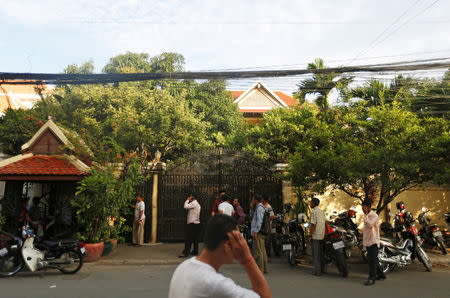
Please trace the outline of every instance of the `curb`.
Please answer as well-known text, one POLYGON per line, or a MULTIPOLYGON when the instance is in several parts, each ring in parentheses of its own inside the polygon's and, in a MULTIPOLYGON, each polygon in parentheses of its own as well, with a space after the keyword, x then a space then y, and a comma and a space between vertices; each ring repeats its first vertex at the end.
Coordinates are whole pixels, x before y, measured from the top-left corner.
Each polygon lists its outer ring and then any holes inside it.
POLYGON ((97 265, 112 266, 116 266, 129 265, 134 266, 145 265, 150 266, 155 265, 153 266, 164 265, 177 265, 181 263, 183 261, 173 260, 100 260, 100 261, 85 263, 85 265, 97 265))

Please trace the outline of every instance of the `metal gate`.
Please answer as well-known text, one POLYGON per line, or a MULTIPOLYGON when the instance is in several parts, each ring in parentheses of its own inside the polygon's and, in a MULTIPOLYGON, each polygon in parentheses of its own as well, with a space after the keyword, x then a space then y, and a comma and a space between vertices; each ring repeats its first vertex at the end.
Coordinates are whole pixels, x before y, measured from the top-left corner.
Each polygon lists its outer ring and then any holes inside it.
POLYGON ((233 198, 238 198, 246 214, 248 214, 250 201, 254 195, 261 195, 269 200, 275 211, 281 210, 282 205, 281 190, 281 185, 280 180, 271 176, 245 175, 185 175, 167 174, 161 176, 160 180, 158 206, 158 238, 163 241, 183 240, 187 212, 183 207, 183 205, 189 195, 194 194, 201 206, 201 223, 203 228, 211 214, 213 203, 222 188, 226 190, 227 194, 233 198))
MULTIPOLYGON (((201 217, 202 231, 211 214, 213 202, 218 196, 220 190, 224 189, 231 198, 238 198, 246 214, 248 214, 250 201, 255 195, 260 195, 268 200, 276 212, 281 211, 282 207, 282 193, 281 180, 275 177, 273 172, 270 168, 244 153, 236 151, 219 149, 201 152, 190 156, 188 161, 171 167, 168 171, 159 176, 158 189, 158 241, 180 241, 184 239, 187 212, 182 206, 190 194, 195 195, 201 206, 201 217)), ((145 200, 147 217, 145 239, 150 239, 151 224, 151 197, 152 183, 151 178, 139 191, 145 200)))

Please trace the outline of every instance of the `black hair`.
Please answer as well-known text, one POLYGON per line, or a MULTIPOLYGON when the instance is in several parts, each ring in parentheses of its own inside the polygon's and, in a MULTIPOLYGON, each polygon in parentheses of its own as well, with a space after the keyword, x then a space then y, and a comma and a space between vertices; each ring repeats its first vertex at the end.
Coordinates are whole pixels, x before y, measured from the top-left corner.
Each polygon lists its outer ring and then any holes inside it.
POLYGON ((224 240, 228 239, 227 233, 237 229, 237 224, 236 219, 230 216, 222 214, 217 214, 210 218, 206 226, 204 238, 204 242, 205 246, 208 250, 213 251, 217 249, 224 240))
POLYGON ((258 195, 254 197, 256 201, 261 202, 261 200, 264 198, 262 196, 258 195))
POLYGON ((362 202, 362 206, 366 206, 370 208, 372 207, 372 201, 370 200, 365 200, 362 202))
POLYGON ((222 196, 222 200, 225 201, 230 201, 231 199, 231 197, 225 194, 225 195, 222 196))
POLYGON ((315 205, 313 206, 318 206, 320 204, 320 200, 318 198, 314 197, 311 199, 311 202, 315 205))

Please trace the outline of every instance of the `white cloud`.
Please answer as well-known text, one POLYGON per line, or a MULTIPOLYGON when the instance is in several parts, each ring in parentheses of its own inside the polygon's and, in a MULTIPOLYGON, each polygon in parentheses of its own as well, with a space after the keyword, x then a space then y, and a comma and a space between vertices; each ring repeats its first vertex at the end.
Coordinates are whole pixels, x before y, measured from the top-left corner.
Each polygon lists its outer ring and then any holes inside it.
MULTIPOLYGON (((371 41, 408 8, 414 3, 408 0, 394 1, 361 1, 351 0, 333 1, 255 0, 251 1, 235 0, 224 1, 214 0, 202 1, 198 0, 188 1, 169 0, 161 1, 128 0, 28 1, 12 1, 0 0, 0 16, 7 26, 0 30, 13 34, 17 25, 30 29, 45 28, 46 36, 52 36, 56 31, 74 35, 74 47, 63 54, 69 56, 92 51, 96 52, 85 59, 95 56, 97 60, 105 61, 110 57, 127 51, 146 52, 153 55, 166 51, 176 51, 186 56, 187 68, 191 70, 229 68, 243 68, 252 66, 287 65, 300 67, 300 63, 308 62, 318 56, 327 60, 351 58, 369 45, 371 41)), ((371 48, 364 57, 391 55, 414 52, 450 49, 449 28, 448 23, 423 23, 424 20, 448 20, 449 2, 440 1, 397 32, 387 40, 371 48)), ((36 58, 41 50, 38 44, 29 49, 16 49, 13 44, 11 50, 4 46, 0 50, 3 57, 10 51, 31 51, 36 58)), ((404 22, 430 4, 432 0, 424 0, 400 21, 404 22)), ((282 87, 293 85, 293 80, 275 80, 282 87)), ((61 53, 54 52, 48 55, 57 58, 61 53)), ((73 60, 55 68, 61 69, 73 60)), ((15 37, 26 40, 27 35, 15 37)), ((17 65, 27 60, 22 58, 17 65)), ((53 61, 45 61, 50 66, 53 61)))

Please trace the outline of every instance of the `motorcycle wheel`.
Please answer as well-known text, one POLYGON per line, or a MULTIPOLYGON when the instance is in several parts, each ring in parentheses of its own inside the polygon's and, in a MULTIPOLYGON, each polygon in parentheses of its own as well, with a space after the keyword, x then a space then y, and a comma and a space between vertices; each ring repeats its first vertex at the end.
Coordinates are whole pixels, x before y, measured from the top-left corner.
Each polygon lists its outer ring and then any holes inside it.
POLYGON ((447 254, 447 250, 442 238, 437 238, 436 241, 440 250, 441 250, 442 254, 445 255, 447 254))
POLYGON ((275 235, 273 239, 273 248, 274 252, 277 257, 281 256, 282 252, 282 244, 280 239, 275 235))
POLYGON ((21 271, 24 266, 24 262, 21 255, 17 253, 17 255, 4 258, 0 259, 0 277, 9 277, 14 275, 21 271))
POLYGON ((65 252, 61 255, 59 259, 64 259, 69 262, 70 262, 70 265, 62 265, 62 266, 58 268, 62 273, 67 274, 73 274, 79 271, 83 265, 83 261, 81 253, 78 251, 73 250, 65 252))
POLYGON ((342 252, 336 252, 336 265, 340 273, 343 277, 347 277, 348 275, 348 267, 347 263, 345 259, 345 254, 342 252))
MULTIPOLYGON (((379 264, 383 273, 386 274, 391 271, 395 268, 395 264, 383 263, 379 261, 379 264)), ((381 250, 380 250, 378 255, 383 257, 388 258, 390 257, 385 251, 381 250)), ((367 249, 366 251, 366 258, 367 256, 367 249)))
POLYGON ((429 259, 426 254, 420 246, 417 246, 416 249, 417 254, 418 258, 423 264, 428 272, 431 272, 432 270, 431 266, 429 262, 429 259))
POLYGON ((292 245, 292 249, 290 250, 289 251, 288 256, 288 260, 290 265, 293 266, 297 264, 296 255, 296 249, 297 251, 296 245, 292 245))

